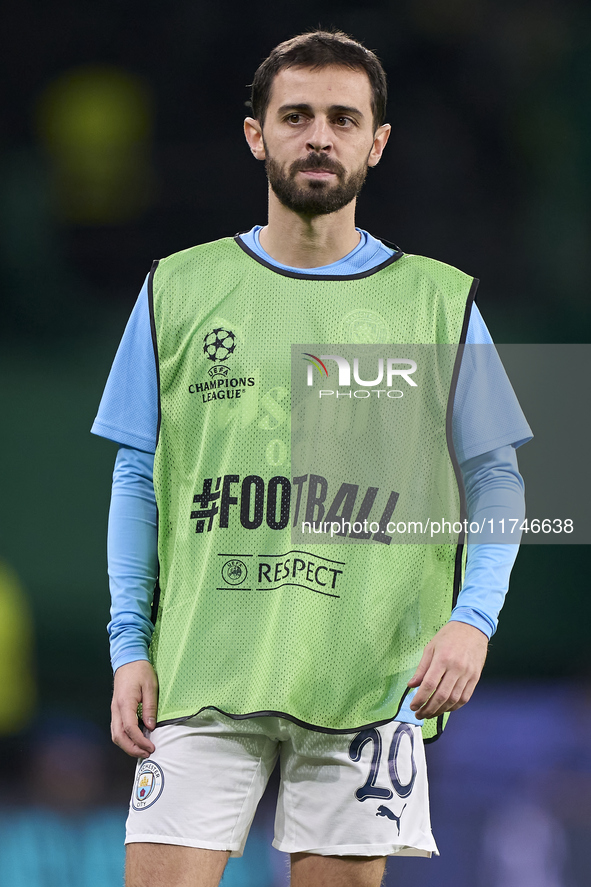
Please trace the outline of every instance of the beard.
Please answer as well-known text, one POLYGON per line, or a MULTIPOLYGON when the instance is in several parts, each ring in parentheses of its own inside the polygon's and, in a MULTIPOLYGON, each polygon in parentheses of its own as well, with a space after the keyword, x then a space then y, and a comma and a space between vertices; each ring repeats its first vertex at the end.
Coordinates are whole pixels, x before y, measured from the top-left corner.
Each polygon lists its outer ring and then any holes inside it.
POLYGON ((367 163, 359 169, 348 174, 342 164, 323 153, 310 153, 307 158, 294 161, 287 171, 269 155, 267 150, 266 170, 269 183, 280 202, 289 209, 299 214, 312 216, 330 214, 339 210, 356 198, 364 183, 368 170, 367 163), (297 172, 314 169, 324 169, 334 173, 338 179, 336 183, 324 180, 311 180, 301 186, 296 183, 297 172))

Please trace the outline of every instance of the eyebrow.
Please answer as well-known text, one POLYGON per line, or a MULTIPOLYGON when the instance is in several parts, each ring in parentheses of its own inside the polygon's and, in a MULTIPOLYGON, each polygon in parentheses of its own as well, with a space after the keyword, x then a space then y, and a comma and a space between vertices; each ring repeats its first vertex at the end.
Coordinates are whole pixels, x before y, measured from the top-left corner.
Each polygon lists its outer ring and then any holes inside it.
MULTIPOLYGON (((305 103, 283 104, 278 110, 277 114, 282 114, 288 112, 288 111, 312 113, 312 105, 305 103)), ((353 114, 361 118, 364 117, 363 113, 357 108, 352 106, 338 105, 330 105, 328 111, 333 114, 337 113, 341 113, 353 114)))

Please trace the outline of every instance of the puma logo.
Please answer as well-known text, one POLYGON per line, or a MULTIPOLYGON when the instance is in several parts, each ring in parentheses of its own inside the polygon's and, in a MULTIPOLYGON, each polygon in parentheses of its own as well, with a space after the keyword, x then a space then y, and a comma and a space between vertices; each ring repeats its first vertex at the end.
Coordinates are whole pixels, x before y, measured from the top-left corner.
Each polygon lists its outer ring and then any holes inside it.
POLYGON ((380 805, 376 813, 376 816, 383 816, 388 818, 396 823, 398 831, 398 835, 400 835, 400 822, 403 812, 407 805, 405 804, 401 811, 400 815, 396 816, 389 808, 383 805, 380 805))

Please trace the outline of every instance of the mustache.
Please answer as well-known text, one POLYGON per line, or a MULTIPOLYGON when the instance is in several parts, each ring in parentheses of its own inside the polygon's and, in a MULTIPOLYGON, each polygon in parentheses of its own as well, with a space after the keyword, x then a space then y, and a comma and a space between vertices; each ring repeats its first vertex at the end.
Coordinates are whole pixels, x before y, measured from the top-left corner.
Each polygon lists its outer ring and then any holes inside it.
POLYGON ((341 178, 345 172, 344 167, 337 161, 331 158, 326 153, 310 153, 307 157, 293 162, 290 167, 290 173, 293 175, 299 171, 303 171, 321 169, 329 171, 334 173, 341 178))

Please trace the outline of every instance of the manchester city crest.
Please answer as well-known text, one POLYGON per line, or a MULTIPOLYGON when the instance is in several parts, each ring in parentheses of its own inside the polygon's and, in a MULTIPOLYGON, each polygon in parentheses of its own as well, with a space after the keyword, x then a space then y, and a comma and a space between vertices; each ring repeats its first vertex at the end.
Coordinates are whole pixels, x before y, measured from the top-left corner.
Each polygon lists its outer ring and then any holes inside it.
POLYGON ((389 335, 389 330, 387 324, 377 312, 363 309, 358 309, 347 314, 341 321, 341 334, 344 342, 355 344, 368 344, 387 343, 389 335))
POLYGON ((159 765, 150 760, 145 760, 139 766, 136 775, 132 796, 132 805, 135 810, 142 810, 152 805, 160 796, 162 792, 164 784, 164 777, 163 772, 159 765))

